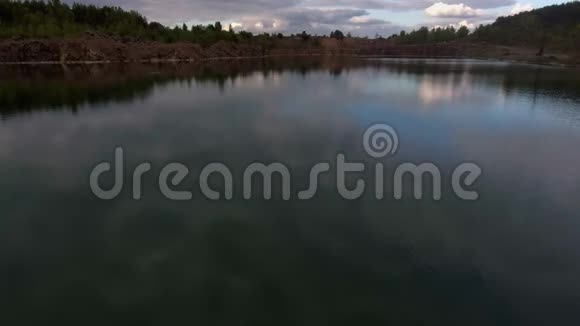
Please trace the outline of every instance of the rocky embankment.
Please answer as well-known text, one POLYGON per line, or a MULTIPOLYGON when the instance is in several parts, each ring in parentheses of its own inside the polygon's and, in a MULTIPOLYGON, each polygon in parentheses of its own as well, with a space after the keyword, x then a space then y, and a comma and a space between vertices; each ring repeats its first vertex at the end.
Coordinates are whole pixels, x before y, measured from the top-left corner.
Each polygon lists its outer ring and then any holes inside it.
POLYGON ((159 61, 195 61, 215 57, 261 56, 265 54, 259 48, 252 45, 219 43, 205 49, 196 44, 186 43, 178 43, 168 44, 149 42, 124 42, 107 39, 64 39, 60 40, 8 40, 0 42, 0 63, 24 63, 57 62, 64 63, 87 62, 135 62, 146 61, 150 62, 159 61))
POLYGON ((0 63, 80 63, 103 62, 160 62, 181 61, 196 62, 210 59, 259 57, 270 56, 303 56, 326 55, 397 57, 420 58, 459 58, 464 57, 501 59, 542 63, 558 62, 567 63, 576 60, 568 56, 549 56, 542 58, 537 58, 532 50, 510 48, 486 45, 479 45, 460 43, 429 44, 423 45, 395 45, 386 40, 349 39, 342 41, 327 38, 314 42, 304 42, 299 39, 278 40, 272 44, 265 45, 253 42, 219 42, 208 47, 190 43, 174 43, 170 44, 151 42, 127 41, 87 34, 86 37, 69 39, 13 39, 0 41, 0 63))
POLYGON ((246 43, 220 42, 208 47, 203 47, 197 44, 187 43, 174 43, 170 44, 151 42, 123 41, 110 38, 89 36, 85 38, 32 40, 28 39, 13 39, 0 41, 0 63, 68 63, 91 62, 148 62, 171 61, 198 61, 216 58, 233 58, 296 55, 345 55, 368 56, 448 57, 461 56, 461 52, 459 47, 444 45, 410 46, 394 46, 385 42, 373 41, 344 42, 328 39, 324 39, 316 43, 305 43, 300 40, 283 40, 267 46, 250 42, 246 43))

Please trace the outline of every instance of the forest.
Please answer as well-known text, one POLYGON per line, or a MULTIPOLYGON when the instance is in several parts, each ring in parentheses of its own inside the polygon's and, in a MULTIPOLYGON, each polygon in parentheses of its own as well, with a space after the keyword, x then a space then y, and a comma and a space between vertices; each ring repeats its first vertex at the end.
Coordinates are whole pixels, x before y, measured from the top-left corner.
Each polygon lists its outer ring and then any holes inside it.
POLYGON ((462 26, 458 29, 451 26, 443 28, 441 27, 434 28, 430 30, 428 27, 422 27, 419 29, 408 33, 402 30, 400 34, 395 34, 389 37, 390 40, 394 40, 399 44, 418 44, 437 43, 453 41, 467 37, 470 33, 469 29, 465 26, 462 26))
POLYGON ((473 41, 480 42, 486 42, 503 45, 517 45, 521 46, 546 47, 563 50, 580 50, 580 2, 576 1, 558 5, 553 5, 507 17, 500 17, 492 24, 478 27, 473 33, 472 37, 473 41))
MULTIPOLYGON (((150 22, 142 15, 134 11, 127 11, 117 7, 77 4, 69 5, 58 0, 41 1, 37 0, 18 1, 10 0, 0 0, 0 38, 22 37, 27 38, 44 38, 63 37, 79 35, 87 31, 99 32, 109 36, 135 40, 143 40, 169 43, 181 41, 209 45, 219 41, 241 41, 255 38, 266 39, 270 42, 286 37, 281 34, 272 35, 266 34, 254 35, 249 32, 241 31, 237 32, 228 26, 224 26, 219 22, 210 25, 182 26, 168 27, 156 22, 150 22)), ((387 38, 396 44, 422 44, 461 41, 516 46, 547 47, 563 50, 580 50, 580 2, 576 1, 564 4, 550 6, 506 17, 500 17, 493 24, 479 26, 472 32, 465 26, 458 28, 449 26, 432 28, 424 27, 408 32, 402 31, 387 38)), ((338 30, 330 33, 330 37, 340 40, 351 36, 338 30)), ((290 36, 307 41, 313 37, 306 32, 290 36)))
POLYGON ((425 27, 409 32, 402 31, 399 35, 395 34, 389 37, 398 44, 421 44, 447 42, 458 40, 476 43, 486 42, 493 44, 512 46, 526 46, 542 48, 546 47, 562 50, 580 50, 580 2, 576 1, 558 5, 554 5, 505 17, 499 17, 494 23, 487 25, 481 25, 471 32, 464 26, 456 30, 454 27, 439 27, 431 29, 425 27))
POLYGON ((221 40, 230 41, 252 37, 251 33, 244 32, 236 33, 230 28, 225 28, 219 22, 205 26, 199 25, 189 28, 185 25, 170 28, 156 22, 148 22, 146 18, 137 12, 133 11, 126 11, 118 7, 100 7, 75 3, 71 6, 58 0, 50 0, 46 2, 37 0, 24 1, 0 0, 0 38, 17 37, 33 37, 44 38, 74 36, 87 31, 99 32, 107 35, 136 40, 145 40, 169 43, 179 41, 186 41, 203 44, 210 44, 221 40))

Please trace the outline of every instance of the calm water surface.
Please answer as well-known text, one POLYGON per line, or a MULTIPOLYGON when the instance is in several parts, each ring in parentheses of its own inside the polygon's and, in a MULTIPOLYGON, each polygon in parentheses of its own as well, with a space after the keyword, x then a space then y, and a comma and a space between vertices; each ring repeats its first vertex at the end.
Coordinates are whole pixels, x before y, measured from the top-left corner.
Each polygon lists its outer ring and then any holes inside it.
MULTIPOLYGON (((579 325, 580 312, 580 71, 479 61, 387 60, 352 61, 296 60, 288 62, 262 61, 215 62, 204 65, 139 66, 1 67, 0 77, 0 320, 7 325, 71 324, 94 325, 337 325, 579 325), (241 200, 243 169, 253 162, 282 162, 293 169, 293 193, 307 187, 310 168, 319 161, 334 162, 338 152, 355 161, 377 163, 365 154, 360 141, 366 127, 376 123, 387 123, 396 128, 400 138, 400 151, 384 163, 389 168, 404 162, 436 162, 445 179, 443 200, 394 200, 390 188, 381 202, 369 194, 350 202, 339 198, 333 176, 322 177, 318 195, 311 201, 283 201, 275 190, 273 200, 241 200), (115 201, 99 201, 89 189, 89 173, 98 162, 111 161, 116 146, 124 147, 128 172, 141 162, 152 162, 153 172, 144 176, 143 200, 131 200, 130 172, 126 173, 126 188, 115 201), (224 162, 235 175, 235 200, 214 202, 202 198, 197 178, 202 167, 211 162, 224 162), (462 202, 449 191, 450 170, 463 161, 476 162, 485 171, 475 186, 482 197, 476 202, 462 202), (191 175, 175 189, 194 191, 193 201, 171 202, 159 193, 157 177, 164 164, 176 161, 188 165, 191 175)), ((373 180, 370 167, 366 180, 373 180)))

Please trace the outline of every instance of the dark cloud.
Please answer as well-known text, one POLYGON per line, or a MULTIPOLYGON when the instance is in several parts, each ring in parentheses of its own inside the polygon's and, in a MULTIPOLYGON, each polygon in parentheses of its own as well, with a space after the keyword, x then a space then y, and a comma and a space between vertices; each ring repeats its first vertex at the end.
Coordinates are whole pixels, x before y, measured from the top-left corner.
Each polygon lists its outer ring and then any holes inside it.
POLYGON ((440 2, 453 5, 454 4, 463 4, 474 8, 485 9, 514 5, 517 1, 513 0, 451 0, 447 1, 443 0, 307 0, 303 3, 310 6, 344 7, 366 9, 380 9, 401 11, 416 10, 422 10, 431 6, 435 3, 440 2))
POLYGON ((100 5, 119 6, 126 9, 136 10, 150 18, 168 24, 176 23, 184 21, 211 21, 233 19, 241 15, 256 14, 264 14, 299 5, 303 0, 165 0, 161 1, 149 0, 74 0, 69 2, 87 3, 100 5))
POLYGON ((294 23, 299 24, 315 23, 336 25, 348 22, 348 21, 354 17, 365 16, 369 14, 366 10, 350 9, 322 10, 318 9, 297 9, 282 13, 281 17, 282 17, 294 23))
POLYGON ((281 32, 294 33, 304 30, 320 34, 326 34, 330 31, 336 29, 346 30, 356 35, 367 35, 371 36, 377 33, 384 35, 399 31, 406 28, 393 24, 386 20, 370 16, 368 10, 383 9, 393 11, 416 11, 424 15, 424 10, 439 1, 449 5, 462 3, 476 10, 513 5, 515 0, 354 0, 165 0, 161 1, 151 0, 64 0, 70 2, 76 2, 115 6, 138 11, 151 20, 155 20, 167 25, 179 24, 184 22, 191 23, 209 23, 217 21, 221 21, 227 24, 232 22, 237 27, 256 32, 281 32))
POLYGON ((303 4, 307 6, 318 7, 345 7, 365 9, 384 9, 387 1, 375 0, 362 0, 358 1, 344 0, 306 0, 303 4))
POLYGON ((297 33, 304 30, 314 34, 327 34, 331 31, 339 29, 352 33, 354 35, 367 36, 365 35, 373 36, 377 33, 385 35, 400 31, 402 27, 391 23, 385 20, 368 17, 369 13, 365 10, 359 9, 323 9, 295 8, 294 9, 282 10, 270 16, 263 18, 258 16, 242 18, 239 22, 242 28, 254 32, 274 32, 297 33))

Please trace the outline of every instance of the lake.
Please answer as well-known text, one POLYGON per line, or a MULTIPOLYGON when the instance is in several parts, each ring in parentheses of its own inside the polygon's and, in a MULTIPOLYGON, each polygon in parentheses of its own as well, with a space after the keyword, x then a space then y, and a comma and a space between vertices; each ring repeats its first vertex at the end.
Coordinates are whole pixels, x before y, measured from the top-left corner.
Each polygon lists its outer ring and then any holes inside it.
MULTIPOLYGON (((0 298, 3 324, 171 325, 578 325, 580 318, 580 76, 578 70, 474 60, 333 59, 305 58, 301 59, 214 61, 199 64, 52 66, 0 66, 0 298), (123 189, 109 201, 98 198, 90 181, 94 168, 102 162, 114 162, 116 148, 123 148, 123 189), (276 163, 288 167, 290 198, 285 197, 282 177, 272 177, 272 199, 264 199, 265 184, 258 178, 251 179, 252 197, 245 198, 247 168, 255 163, 276 163), (436 198, 437 179, 426 174, 414 180, 424 182, 422 199, 414 198, 413 178, 403 178, 402 199, 396 199, 395 170, 407 163, 436 165, 440 174, 441 198, 436 198), (366 129, 376 126, 391 126, 391 154, 373 158, 364 146, 366 129), (365 192, 348 201, 338 190, 337 156, 365 165, 365 172, 349 173, 344 182, 351 191, 364 179, 365 192), (482 173, 464 188, 477 194, 477 200, 462 199, 453 188, 454 170, 464 162, 480 168, 482 173), (205 180, 221 199, 211 200, 199 184, 204 167, 217 162, 228 168, 233 180, 231 199, 225 198, 226 180, 214 173, 205 180), (169 182, 170 191, 191 194, 191 199, 171 200, 161 188, 160 179, 167 164, 178 163, 189 170, 180 182, 169 182), (318 190, 311 198, 303 199, 297 194, 312 185, 312 167, 326 162, 332 171, 319 175, 318 190), (152 170, 142 175, 139 200, 134 199, 134 169, 147 162, 152 170), (383 196, 377 196, 377 179, 384 180, 383 196), (377 164, 383 164, 383 178, 376 175, 377 164)), ((103 173, 98 180, 103 189, 115 186, 114 173, 103 173)))

